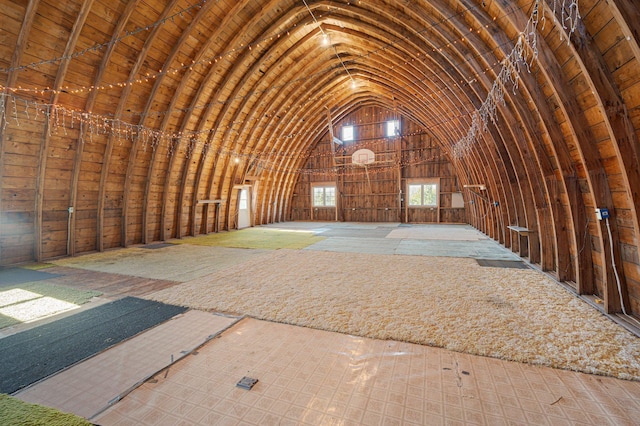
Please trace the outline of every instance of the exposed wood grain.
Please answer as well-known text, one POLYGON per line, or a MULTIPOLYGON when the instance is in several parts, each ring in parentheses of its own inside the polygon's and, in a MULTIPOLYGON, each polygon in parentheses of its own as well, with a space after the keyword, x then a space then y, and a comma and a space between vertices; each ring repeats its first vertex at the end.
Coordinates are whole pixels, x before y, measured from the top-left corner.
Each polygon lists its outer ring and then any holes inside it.
MULTIPOLYGON (((21 64, 22 57, 25 53, 26 43, 30 35, 35 16, 35 10, 38 8, 39 0, 30 0, 21 16, 19 11, 15 11, 15 19, 22 20, 20 29, 9 65, 12 70, 21 64)), ((5 153, 7 143, 5 142, 7 129, 6 114, 0 115, 0 182, 4 182, 6 157, 5 153)), ((6 247, 10 245, 3 243, 3 229, 6 227, 0 227, 0 265, 13 263, 16 259, 2 259, 7 253, 6 247)), ((18 71, 12 71, 7 74, 5 83, 6 87, 14 87, 18 77, 18 71)), ((0 196, 0 216, 5 209, 3 205, 3 198, 0 196)), ((21 258, 28 257, 32 254, 32 250, 28 250, 28 253, 23 254, 21 258)))
POLYGON ((88 290, 94 290, 103 293, 102 297, 111 298, 115 299, 126 296, 132 296, 141 297, 166 288, 179 284, 178 282, 166 280, 159 280, 112 273, 93 271, 78 268, 74 268, 59 266, 55 266, 47 269, 49 273, 60 275, 61 276, 49 280, 48 282, 69 287, 88 290))
POLYGON ((252 225, 299 218, 335 221, 335 209, 315 209, 309 202, 312 182, 335 182, 338 192, 337 220, 467 222, 514 251, 528 251, 529 260, 581 293, 592 292, 605 299, 608 312, 617 310, 611 265, 614 259, 623 275, 623 296, 637 315, 639 207, 638 138, 640 131, 639 21, 633 1, 585 0, 583 20, 567 44, 567 29, 551 18, 552 3, 543 2, 546 24, 538 27, 538 58, 521 70, 518 88, 507 87, 493 123, 483 130, 462 157, 454 157, 454 146, 471 126, 473 112, 487 99, 504 60, 522 31, 532 10, 529 1, 434 0, 410 5, 395 1, 339 2, 323 0, 309 2, 318 24, 302 2, 222 0, 191 7, 184 1, 104 2, 11 2, 4 12, 0 68, 35 63, 23 70, 0 74, 9 87, 3 93, 18 96, 17 109, 1 115, 0 137, 0 263, 64 256, 69 206, 74 206, 69 253, 78 253, 235 227, 239 185, 252 185, 252 225), (360 142, 393 159, 356 172, 344 163, 332 170, 326 113, 329 107, 337 124, 354 118, 360 142), (126 137, 90 127, 64 129, 41 109, 38 117, 25 105, 35 100, 155 130, 164 136, 155 140, 135 126, 126 137), (411 178, 438 177, 441 191, 436 209, 410 209, 401 200, 411 178), (377 138, 385 120, 399 116, 408 129, 401 140, 377 138), (465 209, 451 209, 452 192, 479 181, 488 185, 481 197, 465 191, 465 209), (609 245, 606 227, 595 222, 594 207, 610 206, 614 245, 609 245), (523 225, 533 230, 524 247, 506 226, 523 225), (331 37, 331 47, 323 46, 319 23, 331 37), (202 199, 225 199, 221 205, 197 204, 202 199))
MULTIPOLYGON (((48 152, 51 141, 51 132, 50 128, 55 125, 53 115, 50 115, 45 123, 46 128, 44 132, 42 144, 40 151, 39 168, 40 167, 36 190, 36 199, 35 246, 34 250, 36 260, 39 261, 43 259, 42 248, 43 235, 42 230, 44 202, 45 176, 47 169, 47 162, 48 152)), ((56 75, 53 87, 56 91, 61 88, 66 77, 66 73, 69 66, 69 57, 73 51, 79 38, 84 24, 90 12, 93 0, 86 0, 77 13, 77 16, 72 28, 63 53, 64 58, 61 62, 56 75)), ((59 97, 59 92, 52 92, 49 103, 53 105, 57 104, 59 97)))

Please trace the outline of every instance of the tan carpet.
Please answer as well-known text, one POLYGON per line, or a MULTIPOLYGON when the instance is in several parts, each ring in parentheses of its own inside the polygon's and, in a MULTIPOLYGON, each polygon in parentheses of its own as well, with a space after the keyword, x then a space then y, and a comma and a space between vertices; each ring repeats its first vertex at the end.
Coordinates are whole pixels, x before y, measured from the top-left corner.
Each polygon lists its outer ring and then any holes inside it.
POLYGON ((176 239, 169 241, 174 244, 187 244, 209 246, 258 249, 279 249, 283 248, 292 249, 301 249, 325 239, 323 237, 315 236, 313 232, 309 231, 301 231, 277 229, 259 226, 259 227, 248 228, 237 231, 216 233, 194 237, 189 237, 182 239, 176 239))
POLYGON ((391 339, 437 346, 456 351, 629 379, 640 379, 640 340, 608 319, 537 271, 480 267, 473 259, 280 250, 257 256, 241 264, 150 295, 155 300, 202 309, 251 315, 256 318, 381 339, 391 339))
POLYGON ((469 226, 455 225, 442 225, 438 226, 420 227, 413 226, 394 229, 390 231, 386 238, 424 240, 466 241, 473 241, 488 240, 489 238, 478 231, 469 226))
POLYGON ((60 259, 50 262, 55 265, 89 270, 148 278, 183 282, 188 281, 211 274, 218 270, 231 267, 255 256, 260 256, 263 250, 187 245, 179 245, 175 244, 158 249, 147 249, 139 247, 126 248, 60 259))

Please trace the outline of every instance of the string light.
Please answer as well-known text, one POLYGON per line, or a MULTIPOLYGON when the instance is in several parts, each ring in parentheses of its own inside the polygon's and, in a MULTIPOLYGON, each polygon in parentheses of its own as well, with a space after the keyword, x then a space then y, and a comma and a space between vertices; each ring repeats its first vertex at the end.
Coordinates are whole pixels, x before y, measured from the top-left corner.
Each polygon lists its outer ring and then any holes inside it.
MULTIPOLYGON (((545 22, 544 11, 540 11, 540 0, 536 0, 531 14, 523 31, 519 35, 515 46, 502 62, 502 67, 485 100, 482 104, 472 115, 471 125, 465 136, 453 145, 454 158, 461 158, 470 150, 481 132, 486 132, 490 123, 495 125, 498 117, 498 105, 506 105, 504 96, 506 87, 510 86, 514 94, 518 91, 520 79, 520 74, 523 67, 529 72, 532 64, 538 58, 537 28, 541 19, 545 22)), ((561 1, 561 13, 562 27, 569 30, 568 38, 575 30, 580 18, 578 0, 554 0, 554 22, 556 22, 556 6, 561 1), (569 22, 568 27, 564 22, 569 22)))
MULTIPOLYGON (((185 138, 193 138, 206 133, 214 133, 225 129, 221 128, 175 135, 163 133, 143 126, 134 125, 121 120, 111 119, 89 113, 66 109, 58 105, 48 105, 43 103, 35 108, 36 115, 41 114, 49 115, 52 111, 57 121, 61 117, 64 122, 68 117, 72 124, 77 121, 82 126, 90 128, 90 136, 94 135, 94 130, 106 132, 111 132, 119 138, 129 139, 135 135, 144 135, 143 139, 155 148, 162 140, 180 141, 185 138)), ((503 70, 499 75, 498 84, 494 83, 487 102, 487 107, 480 116, 483 130, 486 130, 486 126, 489 121, 495 122, 496 115, 496 103, 504 103, 503 92, 505 83, 511 82, 516 90, 519 79, 520 63, 517 59, 515 62, 503 62, 503 70)), ((182 69, 206 63, 211 64, 212 59, 210 58, 197 63, 181 64, 180 68, 170 69, 172 68, 162 69, 156 74, 147 73, 144 77, 125 82, 115 83, 106 83, 96 87, 72 89, 68 87, 55 92, 79 93, 85 90, 101 90, 146 82, 159 76, 170 73, 174 74, 182 69)), ((569 36, 575 30, 579 16, 577 0, 558 0, 554 0, 554 20, 556 20, 556 6, 561 1, 560 18, 563 28, 569 29, 569 36)), ((518 41, 516 48, 521 49, 520 55, 524 58, 525 54, 524 46, 528 46, 536 54, 531 58, 531 62, 537 54, 537 37, 535 33, 536 21, 532 33, 525 31, 518 41)), ((0 115, 4 116, 3 126, 7 126, 7 106, 4 92, 31 91, 43 94, 47 91, 54 91, 50 88, 30 89, 1 87, 3 91, 2 102, 0 106, 0 115)), ((72 55, 68 58, 59 58, 4 70, 5 71, 16 71, 35 66, 42 63, 56 62, 65 59, 71 59, 89 51, 90 49, 72 55)), ((398 37, 381 48, 356 57, 355 60, 365 58, 396 44, 405 39, 398 37)), ((10 97, 12 108, 12 120, 19 126, 16 97, 10 97)), ((243 48, 251 48, 251 43, 245 47, 239 47, 222 54, 216 55, 215 61, 239 52, 243 48)), ((125 36, 111 41, 104 46, 120 41, 143 30, 147 30, 151 26, 147 26, 128 32, 125 36)), ((283 85, 249 93, 246 97, 259 93, 264 93, 270 90, 277 90, 293 82, 288 82, 283 85)), ((466 9, 431 25, 431 29, 438 25, 466 12, 466 9)), ((348 69, 336 51, 336 55, 340 59, 341 65, 346 71, 351 79, 352 86, 356 86, 356 81, 350 74, 348 69)), ((178 13, 166 19, 153 23, 151 27, 163 24, 169 19, 176 17, 178 13)), ((273 36, 265 37, 262 41, 285 34, 289 35, 289 29, 273 36)), ((24 100, 25 107, 24 112, 28 117, 29 111, 29 104, 24 100)), ((296 134, 284 135, 280 137, 291 138, 306 132, 300 132, 296 134)), ((202 1, 186 8, 200 7, 206 1, 202 1)), ((422 79, 407 83, 407 86, 426 80, 422 79)), ((539 0, 535 1, 534 14, 538 6, 539 0)), ((430 28, 426 28, 415 34, 422 34, 430 28)), ((477 119, 477 112, 472 117, 472 128, 473 126, 473 119, 477 119)), ((173 111, 153 113, 156 114, 167 114, 173 111)), ((224 104, 233 100, 226 100, 217 103, 224 104)), ((431 93, 442 93, 444 88, 431 93)), ((94 50, 98 50, 104 45, 98 45, 94 50)), ((66 132, 67 126, 61 125, 62 129, 66 132)), ((301 78, 293 81, 303 81, 307 78, 301 78)), ((329 71, 335 70, 339 66, 334 66, 329 71)), ((427 55, 424 55, 423 61, 427 61, 427 55)), ((314 20, 316 16, 309 10, 314 20)), ((235 124, 245 123, 236 120, 235 124)), ((186 111, 190 109, 181 109, 176 111, 186 111)), ((205 106, 197 106, 191 109, 200 108, 205 106)), ((231 123, 228 128, 235 125, 231 123)), ((474 133, 478 134, 478 128, 474 133)), ((486 73, 490 68, 485 69, 486 73)))
MULTIPOLYGON (((306 0, 302 0, 313 20, 317 25, 323 36, 323 43, 328 46, 329 43, 329 38, 328 36, 319 23, 310 7, 307 4, 306 0)), ((335 46, 333 46, 334 51, 335 55, 339 61, 345 71, 352 82, 352 89, 356 89, 357 87, 354 79, 351 73, 344 63, 335 46)))
MULTIPOLYGON (((7 68, 0 68, 0 73, 8 73, 16 71, 22 71, 28 69, 34 69, 40 66, 77 58, 91 52, 95 52, 112 46, 126 39, 127 38, 160 26, 170 21, 173 23, 177 17, 184 18, 185 13, 190 15, 190 11, 197 8, 201 8, 203 4, 208 0, 200 0, 199 2, 190 5, 163 19, 142 27, 138 27, 133 30, 126 31, 124 35, 104 43, 94 45, 77 52, 67 55, 31 63, 25 65, 7 68)), ((216 4, 221 0, 215 0, 216 4)))
MULTIPOLYGON (((0 121, 6 129, 8 121, 19 127, 23 118, 32 121, 37 121, 41 116, 51 124, 47 127, 49 135, 56 134, 61 130, 66 135, 68 130, 79 130, 78 134, 81 139, 86 130, 88 140, 79 139, 81 143, 94 143, 94 136, 112 136, 119 140, 121 145, 124 141, 133 142, 137 137, 141 140, 143 153, 148 149, 155 150, 161 147, 165 147, 169 156, 177 153, 177 147, 185 145, 184 154, 188 159, 198 152, 206 152, 211 148, 207 142, 208 135, 213 135, 232 129, 233 124, 199 132, 164 132, 140 125, 136 125, 119 120, 78 110, 72 110, 56 104, 46 104, 19 98, 12 94, 0 92, 0 121), (24 105, 24 109, 19 109, 17 105, 24 105)), ((349 144, 350 148, 356 149, 374 146, 387 142, 387 138, 374 138, 369 140, 364 140, 353 144, 349 144)), ((261 158, 266 157, 270 158, 291 157, 291 155, 284 152, 265 152, 255 151, 250 154, 261 158)), ((219 148, 215 154, 241 159, 248 156, 240 152, 219 148)), ((313 149, 297 150, 295 155, 310 158, 328 155, 315 153, 313 149)), ((279 137, 289 139, 298 136, 316 134, 312 129, 304 132, 291 133, 279 137)), ((426 130, 419 130, 402 136, 408 137, 427 134, 426 130)), ((389 116, 390 110, 380 112, 380 116, 389 116)))
MULTIPOLYGON (((155 150, 164 144, 167 156, 176 155, 180 141, 187 136, 179 133, 168 134, 143 127, 120 122, 104 117, 100 117, 79 111, 73 111, 57 105, 41 104, 27 100, 25 112, 30 108, 35 109, 36 115, 42 115, 52 123, 48 128, 50 133, 57 133, 61 127, 65 133, 67 128, 78 130, 81 136, 86 128, 89 138, 88 143, 94 143, 94 135, 113 135, 120 139, 132 141, 138 136, 142 142, 142 151, 149 149, 155 150)), ((314 158, 328 157, 331 152, 314 152, 314 150, 299 150, 293 153, 273 152, 254 152, 246 154, 222 148, 215 151, 216 156, 231 158, 238 165, 241 161, 258 162, 261 170, 279 173, 314 175, 330 173, 340 173, 344 175, 357 175, 365 172, 361 170, 345 170, 352 166, 345 165, 340 169, 295 169, 282 166, 281 158, 314 158)), ((424 159, 421 152, 431 148, 414 149, 408 159, 386 166, 379 166, 371 169, 371 173, 379 173, 425 162, 442 160, 442 156, 424 159)), ((20 111, 12 106, 11 117, 7 117, 7 98, 11 105, 18 105, 17 97, 0 92, 0 117, 6 126, 7 118, 15 120, 16 125, 20 125, 19 115, 20 111)), ((192 136, 187 142, 184 153, 187 158, 195 154, 200 146, 201 154, 208 153, 211 149, 211 144, 202 142, 192 136)), ((370 140, 360 141, 349 145, 349 152, 366 147, 371 147, 389 142, 388 138, 375 138, 370 140)), ((415 132, 404 134, 403 137, 407 138, 427 134, 423 129, 415 132)), ((380 111, 380 115, 389 115, 389 111, 380 111)), ((380 123, 368 123, 375 126, 380 123)))
POLYGON ((368 174, 396 173, 399 168, 404 168, 421 164, 432 163, 440 163, 448 160, 444 155, 439 154, 424 158, 418 158, 411 160, 397 160, 389 164, 369 164, 367 168, 351 163, 342 164, 334 167, 320 168, 309 168, 299 169, 282 167, 278 164, 266 161, 259 164, 258 168, 262 171, 267 171, 275 173, 303 175, 304 176, 329 176, 333 177, 338 176, 342 177, 361 176, 368 174), (271 168, 268 164, 272 164, 271 168))
MULTIPOLYGON (((210 65, 215 62, 224 58, 229 58, 237 54, 242 48, 238 47, 216 55, 212 58, 205 58, 190 65, 181 64, 179 68, 172 68, 162 69, 155 73, 146 72, 145 75, 135 79, 122 82, 105 83, 98 86, 82 86, 74 88, 67 86, 58 90, 53 89, 49 87, 43 88, 3 88, 15 92, 29 92, 43 95, 47 92, 77 94, 99 90, 104 90, 115 87, 120 87, 131 86, 135 84, 141 84, 160 77, 164 75, 174 75, 187 68, 193 69, 193 66, 200 65, 210 65)), ((245 98, 252 95, 264 93, 273 90, 279 90, 283 87, 294 82, 304 81, 308 78, 302 77, 279 86, 275 86, 264 90, 251 92, 245 96, 239 96, 227 101, 217 102, 223 104, 241 98, 245 98)), ((351 62, 355 64, 357 60, 369 57, 373 54, 383 51, 399 42, 408 40, 408 38, 397 37, 396 39, 384 45, 380 48, 354 58, 351 62)), ((458 16, 462 16, 466 12, 473 8, 469 8, 456 13, 439 21, 424 29, 415 33, 415 35, 421 35, 425 32, 453 19, 458 16)), ((336 54, 340 62, 340 66, 334 66, 314 74, 308 77, 315 77, 340 67, 344 68, 352 81, 355 81, 338 54, 336 49, 336 54)), ((9 71, 37 66, 40 62, 19 67, 7 69, 9 71)), ((267 36, 255 43, 256 46, 263 42, 273 40, 274 36, 267 36)), ((276 34, 277 39, 283 34, 289 35, 289 29, 276 34)), ((502 46, 498 47, 475 57, 480 57, 492 52, 502 46)), ((130 34, 140 32, 145 27, 130 31, 130 34)), ((168 18, 150 25, 155 26, 165 22, 168 18)), ((427 78, 415 80, 415 82, 424 82, 427 78)), ((45 62, 55 62, 61 58, 57 58, 45 62)), ((167 113, 171 113, 171 111, 159 112, 159 114, 167 113)), ((320 31, 325 34, 324 30, 319 26, 320 31)), ((513 11, 503 15, 506 16, 514 12, 513 11)), ((326 16, 333 15, 329 11, 326 16)), ((485 74, 490 68, 484 70, 485 74)), ((475 32, 470 28, 470 33, 475 32)), ((441 48, 432 50, 442 50, 442 46, 441 48)), ((467 62, 474 58, 468 58, 467 62)), ((176 110, 180 112, 184 112, 184 110, 176 110)), ((176 17, 179 13, 172 15, 176 17)), ((414 82, 409 82, 408 86, 414 82)), ((251 47, 250 43, 247 48, 251 47)))

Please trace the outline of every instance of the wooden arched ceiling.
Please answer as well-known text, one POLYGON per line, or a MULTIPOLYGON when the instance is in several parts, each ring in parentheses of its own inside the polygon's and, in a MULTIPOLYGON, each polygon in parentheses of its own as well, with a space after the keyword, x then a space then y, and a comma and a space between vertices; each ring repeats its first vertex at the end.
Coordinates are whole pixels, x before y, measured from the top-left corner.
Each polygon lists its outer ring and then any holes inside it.
MULTIPOLYGON (((250 176, 259 179, 256 223, 284 221, 299 171, 317 141, 327 137, 327 108, 337 121, 365 104, 391 109, 423 127, 454 162, 462 184, 485 183, 489 202, 469 205, 470 223, 510 247, 512 236, 507 225, 527 227, 531 232, 530 261, 576 287, 577 292, 603 294, 608 311, 621 310, 619 286, 628 307, 638 313, 640 300, 638 132, 640 128, 640 9, 634 0, 577 0, 581 17, 572 35, 568 16, 571 0, 435 0, 431 1, 263 0, 115 0, 0 0, 1 35, 0 78, 3 89, 0 132, 3 228, 0 232, 0 263, 9 264, 209 232, 213 206, 198 201, 224 198, 219 223, 228 228, 234 212, 232 187, 250 176), (505 62, 537 9, 536 58, 522 66, 517 87, 507 85, 492 122, 461 152, 459 143, 472 127, 474 114, 487 98, 505 62), (609 243, 608 230, 594 216, 595 207, 610 208, 613 246, 609 243), (620 271, 620 288, 614 275, 620 271), (325 33, 331 44, 322 44, 325 33)), ((526 44, 528 58, 535 52, 526 44)))

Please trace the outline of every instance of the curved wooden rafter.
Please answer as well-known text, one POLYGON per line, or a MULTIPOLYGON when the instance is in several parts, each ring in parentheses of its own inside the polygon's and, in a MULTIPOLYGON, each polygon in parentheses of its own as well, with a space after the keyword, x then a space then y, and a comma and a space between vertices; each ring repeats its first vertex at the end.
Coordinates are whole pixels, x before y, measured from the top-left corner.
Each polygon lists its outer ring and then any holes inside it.
MULTIPOLYGON (((124 247, 129 246, 129 225, 130 211, 129 207, 132 194, 132 185, 134 169, 137 162, 138 151, 140 150, 141 139, 138 135, 132 142, 124 178, 124 182, 121 223, 122 228, 121 235, 121 242, 124 247)), ((149 53, 152 43, 157 38, 160 26, 154 28, 142 47, 130 72, 127 81, 134 81, 139 74, 149 53)), ((125 105, 132 93, 131 85, 129 85, 123 91, 118 109, 122 115, 124 112, 125 105)), ((172 0, 164 9, 160 17, 161 21, 167 18, 172 10, 176 7, 178 0, 172 0)))
MULTIPOLYGON (((49 149, 51 138, 51 129, 54 125, 53 121, 55 120, 53 112, 57 106, 60 95, 59 89, 61 89, 66 78, 67 72, 70 62, 68 58, 74 50, 92 6, 94 0, 86 0, 82 5, 78 12, 78 16, 72 28, 62 57, 65 58, 61 62, 55 77, 55 81, 52 86, 55 90, 51 93, 49 104, 53 106, 45 122, 45 128, 43 132, 43 142, 40 151, 40 155, 38 163, 38 179, 36 185, 35 210, 35 232, 34 245, 35 258, 38 262, 43 259, 42 251, 44 242, 42 229, 44 205, 45 179, 49 149)), ((69 249, 66 250, 68 255, 69 249)))
MULTIPOLYGON (((0 230, 0 263, 7 264, 139 244, 213 232, 213 211, 200 200, 224 199, 214 220, 224 231, 235 228, 237 185, 259 180, 254 194, 255 224, 287 220, 300 205, 301 170, 313 163, 327 136, 326 109, 330 108, 336 125, 358 118, 361 111, 373 111, 381 117, 399 117, 435 142, 456 176, 456 186, 485 182, 484 200, 465 190, 466 221, 515 252, 527 252, 528 261, 574 288, 577 293, 600 295, 608 312, 619 312, 623 305, 636 315, 640 312, 640 172, 640 72, 640 12, 633 1, 579 0, 582 17, 568 43, 564 24, 553 18, 554 0, 537 3, 545 21, 537 26, 537 58, 520 72, 518 88, 506 87, 495 118, 460 157, 455 145, 467 134, 476 111, 485 102, 502 67, 535 8, 531 1, 438 0, 414 3, 374 0, 363 2, 308 1, 278 0, 131 2, 111 4, 102 0, 70 0, 63 7, 33 0, 0 12, 7 25, 0 65, 4 97, 25 105, 12 121, 0 115, 0 182, 0 221, 19 220, 18 231, 0 230), (55 105, 91 117, 67 133, 49 112, 55 105), (607 207, 611 212, 612 245, 605 224, 596 221, 594 208, 607 207), (129 126, 126 134, 94 127, 101 120, 129 126), (36 101, 45 106, 38 120, 25 118, 36 101), (521 241, 507 226, 523 226, 529 230, 528 238, 521 241), (25 164, 32 174, 20 184, 17 169, 25 164), (44 16, 52 11, 59 18, 48 30, 44 16), (330 34, 331 46, 322 46, 322 33, 330 34), (21 241, 15 255, 6 244, 21 241), (65 205, 82 214, 68 217, 65 205)), ((398 189, 414 166, 409 164, 391 173, 398 189)), ((393 145, 399 154, 413 146, 405 140, 393 145)))

